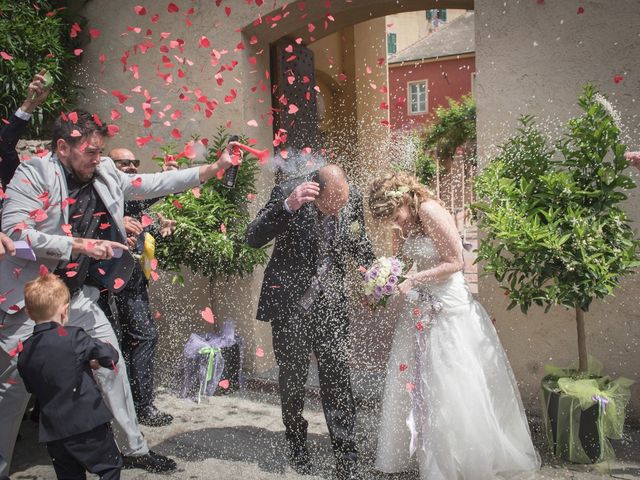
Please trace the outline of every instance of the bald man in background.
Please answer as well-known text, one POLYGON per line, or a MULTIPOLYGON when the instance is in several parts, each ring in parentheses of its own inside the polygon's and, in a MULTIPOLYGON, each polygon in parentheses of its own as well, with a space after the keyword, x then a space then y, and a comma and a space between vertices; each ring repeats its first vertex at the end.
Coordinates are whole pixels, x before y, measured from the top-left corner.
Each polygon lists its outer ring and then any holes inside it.
MULTIPOLYGON (((170 414, 159 411, 154 404, 154 357, 158 338, 157 327, 150 309, 148 290, 148 281, 139 262, 136 262, 132 275, 125 288, 115 296, 109 297, 108 293, 103 293, 99 303, 117 332, 128 371, 138 422, 148 426, 164 426, 170 424, 174 418, 170 414)), ((144 233, 148 232, 158 239, 172 233, 175 223, 158 215, 160 221, 144 228, 140 218, 150 206, 158 201, 161 197, 145 200, 134 200, 125 202, 124 211, 124 223, 127 234, 128 246, 132 252, 140 254, 139 244, 144 242, 144 233)), ((131 151, 125 148, 113 148, 109 154, 118 169, 127 174, 137 174, 140 162, 131 151)), ((177 162, 168 162, 163 167, 163 171, 177 169, 177 162)))
POLYGON ((307 422, 303 416, 305 389, 310 362, 310 354, 314 353, 318 363, 321 399, 335 457, 338 480, 352 480, 360 478, 355 440, 355 408, 351 385, 349 359, 351 350, 347 301, 344 284, 349 260, 353 261, 352 266, 369 265, 375 258, 371 244, 366 234, 361 194, 349 186, 343 170, 336 165, 327 165, 303 180, 293 180, 274 187, 269 201, 247 228, 246 241, 257 249, 275 239, 275 246, 264 276, 257 315, 258 320, 271 322, 274 352, 279 369, 279 387, 289 464, 299 474, 308 474, 313 471, 307 447, 307 422))

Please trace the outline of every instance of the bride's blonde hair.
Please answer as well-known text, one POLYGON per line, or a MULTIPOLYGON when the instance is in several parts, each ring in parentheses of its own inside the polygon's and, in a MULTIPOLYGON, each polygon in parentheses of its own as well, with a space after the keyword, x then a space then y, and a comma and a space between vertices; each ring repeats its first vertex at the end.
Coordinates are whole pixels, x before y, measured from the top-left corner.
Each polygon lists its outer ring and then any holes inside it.
POLYGON ((414 218, 418 218, 419 209, 421 204, 430 199, 435 199, 435 197, 425 186, 420 183, 416 177, 405 172, 394 172, 374 181, 369 190, 369 207, 373 217, 379 219, 384 220, 388 219, 400 208, 404 205, 408 206, 414 218))

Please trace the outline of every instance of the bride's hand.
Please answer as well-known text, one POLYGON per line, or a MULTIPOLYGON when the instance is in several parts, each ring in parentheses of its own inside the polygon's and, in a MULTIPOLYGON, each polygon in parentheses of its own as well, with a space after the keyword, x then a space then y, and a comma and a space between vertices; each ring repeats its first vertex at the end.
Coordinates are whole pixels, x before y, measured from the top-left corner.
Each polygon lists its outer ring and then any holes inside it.
POLYGON ((402 283, 398 284, 398 290, 401 295, 406 295, 413 289, 414 285, 413 279, 409 276, 405 278, 405 279, 402 283))

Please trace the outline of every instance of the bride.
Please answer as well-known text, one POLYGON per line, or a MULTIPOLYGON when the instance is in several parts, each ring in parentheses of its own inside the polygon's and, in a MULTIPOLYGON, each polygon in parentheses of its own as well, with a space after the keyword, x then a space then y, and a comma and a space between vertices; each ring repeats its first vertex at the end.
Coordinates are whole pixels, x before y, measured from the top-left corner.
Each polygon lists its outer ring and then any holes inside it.
POLYGON ((390 223, 394 231, 394 249, 408 266, 415 265, 406 275, 406 280, 399 285, 401 304, 388 365, 375 467, 382 472, 393 473, 414 469, 417 461, 421 479, 438 480, 479 480, 513 476, 540 468, 540 460, 531 440, 527 421, 515 379, 494 327, 483 307, 472 296, 462 275, 463 262, 461 241, 453 218, 416 178, 404 173, 392 173, 374 182, 370 190, 369 204, 373 217, 390 223))

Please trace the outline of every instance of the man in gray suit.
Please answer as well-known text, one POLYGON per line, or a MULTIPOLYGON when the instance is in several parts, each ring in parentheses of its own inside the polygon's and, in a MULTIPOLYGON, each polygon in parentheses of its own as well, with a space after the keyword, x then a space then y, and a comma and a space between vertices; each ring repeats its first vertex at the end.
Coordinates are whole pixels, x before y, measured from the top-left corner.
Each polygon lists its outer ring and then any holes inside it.
MULTIPOLYGON (((128 254, 123 216, 124 200, 150 198, 180 192, 200 185, 231 165, 229 154, 225 150, 217 162, 198 167, 154 174, 127 175, 119 171, 109 157, 102 157, 107 131, 97 118, 84 111, 75 111, 58 119, 54 127, 52 146, 53 154, 21 163, 6 191, 7 196, 2 213, 2 230, 15 241, 23 240, 29 243, 36 256, 36 262, 10 255, 0 262, 0 426, 0 457, 10 461, 22 416, 29 397, 17 371, 17 358, 22 342, 31 334, 34 325, 25 312, 23 290, 25 284, 37 277, 44 268, 57 273, 64 280, 72 293, 69 324, 82 327, 91 336, 107 342, 119 350, 114 331, 97 303, 101 287, 116 290, 122 288, 126 275, 109 276, 107 261, 128 254)), ((173 460, 150 451, 137 423, 130 387, 125 368, 111 369, 101 368, 95 371, 95 376, 114 418, 114 434, 128 466, 155 471, 167 471, 177 468, 173 460)), ((9 475, 7 464, 0 476, 9 475)))

